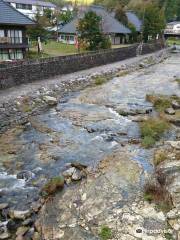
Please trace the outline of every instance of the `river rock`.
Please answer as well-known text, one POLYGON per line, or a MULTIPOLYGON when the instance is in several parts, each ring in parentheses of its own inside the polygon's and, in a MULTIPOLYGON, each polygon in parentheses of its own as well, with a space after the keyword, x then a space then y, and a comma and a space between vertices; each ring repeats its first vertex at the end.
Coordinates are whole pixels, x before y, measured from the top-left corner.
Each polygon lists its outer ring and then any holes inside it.
POLYGON ((71 166, 76 168, 80 170, 83 170, 87 168, 88 166, 84 164, 78 162, 75 162, 71 163, 71 166))
POLYGON ((22 171, 17 174, 17 178, 20 179, 25 179, 27 181, 31 179, 35 176, 34 173, 30 172, 32 171, 28 171, 24 170, 26 171, 22 171))
POLYGON ((31 239, 36 240, 40 240, 41 239, 39 233, 38 232, 34 232, 33 238, 31 239))
POLYGON ((22 226, 18 228, 16 232, 16 236, 24 236, 25 234, 29 229, 28 227, 22 226))
POLYGON ((77 181, 82 179, 82 177, 83 177, 81 172, 77 169, 74 170, 76 171, 74 171, 72 176, 72 180, 77 181))
POLYGON ((43 99, 48 105, 52 106, 57 105, 58 102, 56 98, 54 97, 48 96, 44 96, 43 99))
POLYGON ((22 223, 23 226, 31 225, 33 222, 34 221, 30 218, 29 218, 24 221, 22 223))
POLYGON ((165 142, 171 146, 171 147, 177 149, 175 150, 180 150, 180 141, 167 141, 165 142))
POLYGON ((0 206, 0 210, 2 210, 8 207, 8 203, 1 203, 0 206))
POLYGON ((165 108, 165 113, 171 115, 175 115, 176 112, 175 111, 173 108, 167 108, 166 110, 165 108))
POLYGON ((66 178, 70 178, 73 174, 76 169, 74 168, 76 167, 72 167, 63 172, 63 176, 66 178))
POLYGON ((7 228, 10 232, 14 232, 16 230, 17 226, 17 224, 14 220, 10 219, 7 224, 7 228))
POLYGON ((178 101, 174 100, 172 102, 172 107, 177 110, 178 109, 180 109, 180 103, 178 101))
POLYGON ((6 239, 10 239, 10 234, 7 232, 3 232, 5 233, 0 234, 0 238, 1 240, 6 239))
POLYGON ((31 214, 30 210, 21 211, 15 210, 10 210, 9 215, 12 219, 17 219, 24 220, 30 216, 31 214))

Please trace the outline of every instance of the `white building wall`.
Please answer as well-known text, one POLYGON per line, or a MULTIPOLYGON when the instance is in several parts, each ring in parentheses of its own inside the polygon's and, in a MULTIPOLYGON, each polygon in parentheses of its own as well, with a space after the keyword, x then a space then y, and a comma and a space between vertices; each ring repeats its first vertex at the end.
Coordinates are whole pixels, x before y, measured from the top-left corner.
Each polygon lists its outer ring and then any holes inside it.
POLYGON ((32 19, 34 19, 35 16, 38 11, 39 11, 40 14, 43 15, 44 9, 47 8, 52 9, 50 10, 55 11, 55 8, 53 7, 46 7, 34 5, 32 5, 32 10, 26 9, 22 9, 16 8, 16 3, 9 3, 20 12, 32 19))

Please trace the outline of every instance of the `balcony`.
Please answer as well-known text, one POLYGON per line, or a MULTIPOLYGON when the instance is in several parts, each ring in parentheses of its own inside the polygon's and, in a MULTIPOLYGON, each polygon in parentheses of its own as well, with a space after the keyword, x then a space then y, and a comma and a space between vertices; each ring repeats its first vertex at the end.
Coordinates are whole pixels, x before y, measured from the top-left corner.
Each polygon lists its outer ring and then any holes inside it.
POLYGON ((11 47, 15 46, 13 47, 22 46, 26 46, 27 48, 28 44, 28 38, 20 37, 0 37, 0 46, 1 48, 5 48, 11 46, 11 47))

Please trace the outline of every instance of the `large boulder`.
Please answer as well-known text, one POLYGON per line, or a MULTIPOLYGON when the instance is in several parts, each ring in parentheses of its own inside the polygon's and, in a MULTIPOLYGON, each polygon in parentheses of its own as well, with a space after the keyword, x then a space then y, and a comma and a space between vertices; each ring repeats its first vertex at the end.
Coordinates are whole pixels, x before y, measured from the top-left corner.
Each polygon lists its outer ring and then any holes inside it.
POLYGON ((58 102, 56 98, 54 97, 48 96, 44 96, 43 99, 48 105, 52 106, 57 105, 58 102))
POLYGON ((9 212, 9 216, 13 219, 17 219, 24 220, 30 216, 31 214, 30 210, 21 211, 17 210, 10 210, 9 212))
POLYGON ((175 115, 176 112, 175 111, 173 108, 167 108, 166 110, 165 108, 165 113, 171 115, 175 115))
POLYGON ((172 102, 172 107, 175 109, 180 109, 180 103, 178 101, 174 100, 172 102))

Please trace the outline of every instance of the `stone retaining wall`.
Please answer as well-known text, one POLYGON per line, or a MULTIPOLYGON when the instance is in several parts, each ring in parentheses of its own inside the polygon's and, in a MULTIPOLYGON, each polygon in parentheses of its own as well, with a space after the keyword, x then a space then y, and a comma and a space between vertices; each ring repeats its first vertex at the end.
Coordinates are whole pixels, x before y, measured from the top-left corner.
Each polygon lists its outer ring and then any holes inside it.
MULTIPOLYGON (((78 71, 110 63, 123 60, 130 58, 135 57, 137 53, 137 49, 138 45, 136 44, 129 47, 115 49, 105 50, 100 51, 96 52, 87 53, 56 57, 34 60, 26 60, 15 63, 8 63, 0 64, 0 89, 3 89, 26 83, 32 82, 38 80, 48 79, 57 75, 72 73, 78 71)), ((146 54, 149 53, 154 52, 163 48, 163 43, 158 42, 151 44, 143 44, 142 54, 146 54)))

